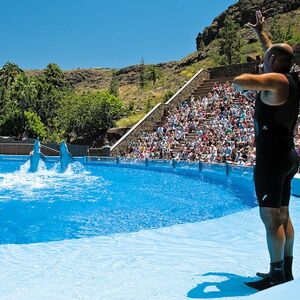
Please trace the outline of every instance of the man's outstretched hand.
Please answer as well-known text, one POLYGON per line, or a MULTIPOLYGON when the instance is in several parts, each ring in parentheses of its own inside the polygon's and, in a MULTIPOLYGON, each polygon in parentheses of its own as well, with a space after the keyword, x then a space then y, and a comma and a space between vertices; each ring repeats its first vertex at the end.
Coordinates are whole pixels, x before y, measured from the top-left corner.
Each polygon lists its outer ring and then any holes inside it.
POLYGON ((263 31, 264 27, 264 22, 265 18, 262 15, 261 11, 256 11, 256 24, 251 24, 253 23, 248 22, 245 26, 252 29, 253 30, 257 33, 259 33, 263 31))
POLYGON ((264 30, 264 22, 265 18, 262 15, 261 11, 256 11, 256 24, 248 23, 245 26, 252 29, 256 34, 258 37, 264 51, 267 51, 268 48, 272 46, 272 42, 268 36, 268 35, 264 30))

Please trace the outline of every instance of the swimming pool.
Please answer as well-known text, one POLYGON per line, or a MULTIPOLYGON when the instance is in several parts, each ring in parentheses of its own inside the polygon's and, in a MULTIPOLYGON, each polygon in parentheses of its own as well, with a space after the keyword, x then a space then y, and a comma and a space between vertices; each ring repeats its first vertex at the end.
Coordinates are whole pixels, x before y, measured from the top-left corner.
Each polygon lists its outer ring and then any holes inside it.
POLYGON ((50 157, 39 168, 38 173, 28 173, 29 166, 28 157, 16 157, 2 156, 0 160, 0 244, 13 243, 22 244, 26 243, 45 242, 94 236, 109 235, 116 233, 131 232, 205 220, 215 218, 250 208, 256 205, 253 189, 252 178, 252 169, 246 168, 232 168, 228 176, 228 166, 191 163, 178 163, 170 161, 141 161, 106 159, 91 159, 81 158, 70 166, 65 173, 59 173, 58 159, 50 157))

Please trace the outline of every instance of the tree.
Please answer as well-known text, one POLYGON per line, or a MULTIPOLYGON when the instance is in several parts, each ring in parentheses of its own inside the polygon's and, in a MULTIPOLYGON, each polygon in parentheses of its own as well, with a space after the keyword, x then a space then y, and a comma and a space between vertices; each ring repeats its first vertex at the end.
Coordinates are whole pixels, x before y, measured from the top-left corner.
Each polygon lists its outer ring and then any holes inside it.
POLYGON ((59 107, 60 107, 60 102, 63 96, 69 92, 56 89, 53 85, 47 83, 39 82, 38 83, 38 88, 37 86, 38 94, 36 104, 36 110, 35 110, 40 117, 43 123, 48 127, 52 127, 52 123, 53 119, 57 116, 59 107))
POLYGON ((20 105, 20 108, 24 111, 31 109, 31 110, 35 110, 35 103, 37 95, 36 82, 36 80, 32 77, 28 77, 24 74, 19 74, 21 75, 16 76, 15 80, 12 85, 11 90, 11 95, 14 100, 20 105))
POLYGON ((46 129, 40 118, 35 112, 27 111, 25 113, 24 111, 25 123, 25 130, 29 137, 37 138, 38 137, 42 142, 47 136, 47 134, 46 129))
POLYGON ((109 92, 113 95, 117 97, 119 96, 119 82, 116 72, 113 72, 112 78, 110 82, 109 88, 109 92))
POLYGON ((124 111, 122 102, 116 97, 108 92, 101 92, 93 93, 89 92, 81 95, 72 94, 65 97, 59 110, 60 124, 64 130, 65 134, 68 139, 73 138, 75 139, 90 136, 97 138, 101 135, 105 135, 108 129, 114 126, 115 122, 123 115, 124 111))
POLYGON ((64 74, 58 65, 53 63, 49 63, 43 72, 43 75, 38 77, 36 82, 37 90, 37 96, 36 107, 35 111, 39 116, 44 124, 51 129, 53 129, 53 122, 57 114, 58 109, 60 104, 60 100, 64 97, 65 94, 70 92, 67 88, 64 74))
POLYGON ((273 43, 281 43, 285 41, 285 35, 284 31, 280 25, 279 23, 279 19, 276 15, 276 17, 274 17, 271 23, 270 28, 270 33, 272 40, 273 43))
POLYGON ((43 72, 46 83, 47 83, 58 89, 62 89, 63 88, 66 86, 64 78, 64 74, 58 65, 54 63, 51 63, 47 65, 43 72))
POLYGON ((152 107, 152 103, 151 99, 147 99, 145 107, 145 113, 147 113, 151 110, 153 106, 152 107))
POLYGON ((11 85, 8 95, 7 102, 5 108, 6 118, 10 118, 11 120, 4 119, 5 126, 11 123, 12 126, 11 131, 15 134, 24 133, 26 125, 26 121, 25 112, 31 110, 31 111, 35 109, 35 104, 37 92, 35 85, 35 79, 32 77, 27 77, 23 72, 15 77, 14 81, 11 85), (16 125, 12 125, 11 121, 15 122, 16 125))
POLYGON ((64 80, 64 74, 56 64, 49 64, 45 69, 42 76, 27 76, 16 64, 10 63, 6 63, 0 71, 0 133, 7 135, 17 135, 25 130, 29 130, 29 134, 43 138, 48 138, 50 135, 55 136, 61 134, 59 128, 55 126, 58 124, 56 119, 60 102, 64 95, 71 92, 66 87, 64 80))
POLYGON ((152 81, 153 86, 154 86, 157 80, 158 79, 159 79, 161 75, 157 67, 153 65, 152 65, 147 68, 147 79, 151 81, 152 81))
POLYGON ((9 99, 9 92, 4 86, 0 86, 0 116, 3 112, 2 111, 4 108, 5 104, 9 99))
POLYGON ((291 24, 289 24, 286 31, 285 36, 285 42, 291 43, 292 39, 293 41, 294 35, 292 29, 292 28, 291 24))
POLYGON ((292 29, 292 25, 290 22, 287 27, 281 22, 280 23, 280 18, 278 16, 274 16, 276 17, 273 17, 270 28, 270 33, 273 43, 294 43, 293 38, 294 40, 294 34, 292 29))
POLYGON ((205 47, 205 45, 203 39, 201 39, 199 44, 197 48, 197 51, 201 51, 199 52, 204 51, 205 47))
POLYGON ((165 92, 163 96, 163 100, 162 98, 163 103, 166 103, 174 94, 174 92, 169 90, 165 91, 165 92))
POLYGON ((142 56, 140 64, 139 77, 139 84, 141 88, 144 88, 146 84, 146 78, 145 65, 143 57, 142 56))
POLYGON ((15 80, 18 75, 23 74, 24 74, 24 72, 18 65, 13 63, 8 62, 1 68, 0 73, 0 84, 4 86, 5 88, 9 88, 11 85, 15 80))
POLYGON ((242 43, 242 39, 239 34, 239 32, 240 26, 233 21, 231 17, 226 17, 224 21, 224 28, 221 30, 220 34, 220 38, 218 48, 219 56, 220 54, 221 63, 227 65, 231 65, 235 63, 240 63, 241 59, 241 57, 240 52, 242 43))
POLYGON ((134 101, 131 100, 128 104, 127 108, 126 111, 127 109, 127 114, 128 116, 132 115, 134 111, 135 105, 134 101))
POLYGON ((1 95, 2 100, 1 98, 2 106, 1 104, 0 123, 0 135, 11 135, 15 136, 22 132, 23 132, 24 124, 24 119, 22 111, 19 104, 11 99, 10 91, 6 91, 5 93, 1 95))

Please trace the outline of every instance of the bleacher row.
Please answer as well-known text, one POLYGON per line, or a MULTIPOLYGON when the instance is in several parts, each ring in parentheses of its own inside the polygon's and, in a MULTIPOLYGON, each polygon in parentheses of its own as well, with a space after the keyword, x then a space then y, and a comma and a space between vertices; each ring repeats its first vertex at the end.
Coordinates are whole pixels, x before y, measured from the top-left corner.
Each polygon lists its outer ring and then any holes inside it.
MULTIPOLYGON (((207 80, 194 92, 190 99, 186 99, 177 107, 167 112, 165 118, 157 124, 153 132, 141 132, 138 140, 129 142, 125 156, 143 159, 148 158, 171 159, 190 161, 201 161, 215 163, 226 162, 241 165, 252 165, 255 163, 254 128, 253 124, 254 104, 254 94, 245 96, 233 89, 231 85, 232 78, 221 78, 217 80, 207 80)), ((297 137, 296 144, 299 149, 299 140, 297 137)))

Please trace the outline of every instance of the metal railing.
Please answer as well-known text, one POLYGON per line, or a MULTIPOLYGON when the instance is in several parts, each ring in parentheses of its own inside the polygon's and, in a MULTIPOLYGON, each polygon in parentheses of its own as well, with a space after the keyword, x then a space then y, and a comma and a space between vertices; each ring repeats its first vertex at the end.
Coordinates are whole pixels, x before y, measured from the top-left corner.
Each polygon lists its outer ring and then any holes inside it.
POLYGON ((45 149, 46 150, 54 153, 58 155, 60 154, 60 151, 59 151, 55 149, 42 144, 41 145, 41 149, 45 149))
POLYGON ((178 161, 174 159, 172 160, 150 159, 142 159, 119 157, 101 157, 89 156, 85 158, 85 163, 116 166, 132 168, 138 168, 158 170, 162 171, 171 172, 185 173, 193 172, 194 174, 204 172, 210 172, 210 171, 222 173, 227 175, 236 174, 244 174, 251 175, 253 170, 253 166, 244 166, 226 163, 209 163, 200 161, 194 162, 178 161))
MULTIPOLYGON (((244 166, 226 163, 210 163, 199 161, 191 162, 174 160, 150 159, 144 159, 128 158, 117 156, 118 157, 90 156, 84 156, 82 157, 74 157, 74 160, 79 162, 84 165, 86 164, 108 166, 115 166, 128 168, 145 169, 167 172, 175 172, 180 174, 193 175, 198 175, 204 172, 209 172, 230 175, 234 174, 239 175, 252 175, 253 170, 253 166, 244 166)), ((19 161, 25 161, 29 159, 29 155, 0 155, 0 160, 19 161)), ((45 161, 50 163, 59 162, 59 156, 45 156, 45 161)))
POLYGON ((179 103, 189 98, 196 89, 205 79, 209 79, 210 77, 210 71, 202 69, 201 69, 174 94, 166 103, 166 106, 170 108, 175 106, 179 103))
POLYGON ((136 124, 120 139, 111 147, 111 155, 115 156, 120 155, 127 150, 128 141, 138 140, 139 134, 142 130, 147 131, 152 131, 156 123, 162 120, 166 108, 170 109, 170 108, 175 106, 179 103, 189 98, 199 85, 206 79, 210 78, 210 72, 206 70, 201 69, 176 92, 165 104, 161 103, 158 104, 136 124))
MULTIPOLYGON (((15 142, 13 143, 0 143, 0 152, 1 154, 14 155, 27 155, 32 151, 34 143, 21 143, 15 142)), ((54 155, 59 155, 59 151, 55 149, 42 144, 41 145, 41 149, 44 149, 45 151, 54 155)))
POLYGON ((133 140, 139 136, 140 131, 145 130, 153 130, 153 128, 158 121, 163 117, 164 112, 164 108, 163 104, 159 103, 136 124, 122 137, 111 147, 111 154, 113 155, 117 155, 121 153, 122 151, 122 146, 126 148, 129 141, 133 140))

